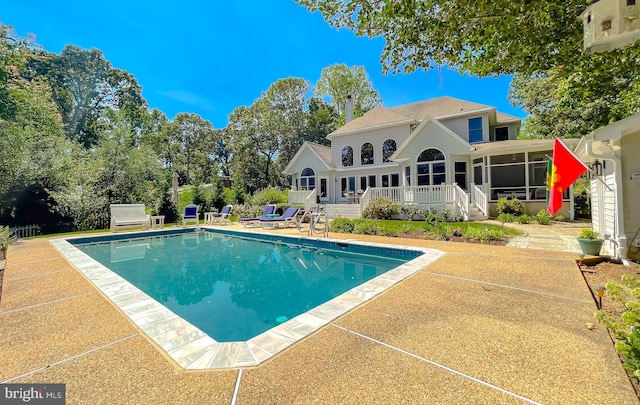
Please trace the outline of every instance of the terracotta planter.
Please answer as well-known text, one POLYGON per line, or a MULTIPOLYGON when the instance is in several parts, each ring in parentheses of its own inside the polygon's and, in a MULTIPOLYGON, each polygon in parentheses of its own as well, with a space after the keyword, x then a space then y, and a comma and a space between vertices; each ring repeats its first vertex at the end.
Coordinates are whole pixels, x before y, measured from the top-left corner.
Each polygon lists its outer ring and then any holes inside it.
POLYGON ((604 241, 601 239, 587 239, 577 238, 581 250, 583 254, 593 256, 599 256, 604 241))

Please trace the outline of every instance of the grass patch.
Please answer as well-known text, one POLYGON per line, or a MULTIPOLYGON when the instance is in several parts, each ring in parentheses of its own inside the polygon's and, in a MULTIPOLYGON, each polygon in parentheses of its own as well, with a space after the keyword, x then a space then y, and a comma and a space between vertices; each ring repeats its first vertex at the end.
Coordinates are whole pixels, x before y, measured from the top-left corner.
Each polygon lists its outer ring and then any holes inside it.
MULTIPOLYGON (((378 220, 378 228, 386 234, 408 233, 424 231, 428 231, 430 228, 429 223, 422 221, 418 222, 414 221, 392 220, 378 220)), ((504 232, 504 236, 519 236, 523 234, 522 231, 512 228, 499 225, 480 222, 443 222, 442 225, 452 230, 459 230, 462 234, 466 231, 482 230, 486 229, 490 230, 501 230, 504 232)))

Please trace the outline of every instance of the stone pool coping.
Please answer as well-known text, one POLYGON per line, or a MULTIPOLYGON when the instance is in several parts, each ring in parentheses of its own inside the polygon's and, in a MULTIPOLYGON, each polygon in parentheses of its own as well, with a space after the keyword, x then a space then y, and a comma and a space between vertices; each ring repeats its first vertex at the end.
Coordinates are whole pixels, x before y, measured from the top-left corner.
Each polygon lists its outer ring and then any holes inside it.
MULTIPOLYGON (((241 342, 218 342, 103 265, 75 247, 69 240, 83 237, 50 240, 53 246, 96 287, 107 297, 141 330, 181 367, 187 370, 200 370, 251 367, 258 365, 305 338, 334 320, 381 293, 442 257, 445 253, 437 249, 409 246, 402 246, 353 240, 307 237, 302 240, 321 240, 325 242, 343 243, 380 248, 390 248, 395 250, 418 251, 423 254, 342 294, 337 297, 287 321, 247 341, 241 342)), ((237 234, 258 235, 254 232, 243 230, 233 230, 237 234)), ((279 235, 283 239, 302 239, 294 236, 279 235)))

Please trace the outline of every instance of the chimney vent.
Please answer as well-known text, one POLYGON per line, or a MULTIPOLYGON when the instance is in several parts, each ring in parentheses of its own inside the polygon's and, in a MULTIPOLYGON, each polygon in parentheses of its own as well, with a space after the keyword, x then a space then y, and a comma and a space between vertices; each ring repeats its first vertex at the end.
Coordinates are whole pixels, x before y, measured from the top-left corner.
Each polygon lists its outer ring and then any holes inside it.
POLYGON ((348 95, 346 99, 345 114, 345 124, 348 123, 353 120, 353 103, 351 95, 348 95))

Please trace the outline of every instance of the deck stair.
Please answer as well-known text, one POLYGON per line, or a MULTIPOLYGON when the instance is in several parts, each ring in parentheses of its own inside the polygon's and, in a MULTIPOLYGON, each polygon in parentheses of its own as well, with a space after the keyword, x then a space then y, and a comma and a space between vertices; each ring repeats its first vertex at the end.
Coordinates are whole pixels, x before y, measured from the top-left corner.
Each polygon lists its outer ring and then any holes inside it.
POLYGON ((331 219, 338 217, 349 218, 361 218, 360 208, 360 204, 327 204, 325 207, 327 217, 331 219))
POLYGON ((480 221, 487 220, 488 216, 484 215, 482 211, 474 204, 470 202, 469 207, 469 221, 480 221))

